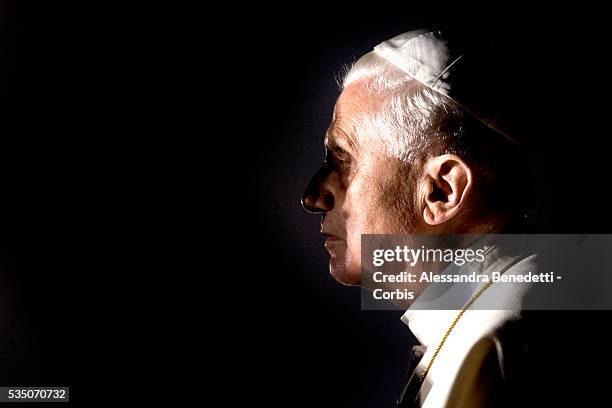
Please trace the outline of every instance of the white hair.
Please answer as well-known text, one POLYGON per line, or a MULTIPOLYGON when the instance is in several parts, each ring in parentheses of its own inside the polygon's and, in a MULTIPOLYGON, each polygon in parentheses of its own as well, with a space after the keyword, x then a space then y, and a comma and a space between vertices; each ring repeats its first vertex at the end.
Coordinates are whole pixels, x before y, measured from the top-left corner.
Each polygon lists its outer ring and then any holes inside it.
POLYGON ((390 63, 373 52, 364 55, 349 68, 340 86, 345 89, 352 84, 359 83, 367 94, 380 102, 378 107, 361 118, 356 130, 360 138, 366 137, 380 140, 386 153, 391 156, 407 162, 414 162, 419 156, 435 149, 437 154, 450 153, 457 153, 458 140, 463 132, 463 111, 454 101, 413 79, 390 63))

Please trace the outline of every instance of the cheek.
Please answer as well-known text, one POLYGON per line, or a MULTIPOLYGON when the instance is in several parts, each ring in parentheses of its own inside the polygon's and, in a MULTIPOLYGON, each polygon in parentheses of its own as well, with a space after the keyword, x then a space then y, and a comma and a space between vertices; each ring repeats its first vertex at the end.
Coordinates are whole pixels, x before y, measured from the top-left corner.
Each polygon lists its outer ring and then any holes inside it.
POLYGON ((396 163, 389 163, 386 158, 385 161, 377 160, 367 163, 353 179, 346 190, 345 202, 348 216, 346 220, 347 234, 351 245, 360 245, 360 234, 387 234, 408 232, 410 224, 410 196, 406 183, 401 182, 404 174, 396 163))
POLYGON ((375 218, 376 210, 375 200, 373 198, 372 189, 367 188, 368 184, 367 179, 361 174, 353 178, 349 184, 344 196, 343 209, 346 234, 346 250, 344 258, 345 266, 347 274, 353 277, 358 277, 360 273, 361 257, 361 234, 375 233, 377 229, 372 229, 375 218))
POLYGON ((368 234, 385 233, 385 226, 389 209, 384 199, 384 186, 381 185, 380 181, 373 177, 363 177, 353 182, 346 193, 346 203, 348 204, 347 233, 355 235, 368 234))

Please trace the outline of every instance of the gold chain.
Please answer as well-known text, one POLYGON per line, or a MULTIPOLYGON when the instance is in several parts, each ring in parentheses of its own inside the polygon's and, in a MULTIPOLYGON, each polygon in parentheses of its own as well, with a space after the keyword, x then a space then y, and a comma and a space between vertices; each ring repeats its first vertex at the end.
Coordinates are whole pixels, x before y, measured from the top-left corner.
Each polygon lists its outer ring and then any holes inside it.
POLYGON ((432 357, 422 375, 423 381, 433 364, 435 359, 441 350, 446 341, 453 329, 459 321, 468 308, 475 302, 482 293, 492 285, 493 281, 491 280, 485 284, 470 300, 462 309, 446 332, 432 357))

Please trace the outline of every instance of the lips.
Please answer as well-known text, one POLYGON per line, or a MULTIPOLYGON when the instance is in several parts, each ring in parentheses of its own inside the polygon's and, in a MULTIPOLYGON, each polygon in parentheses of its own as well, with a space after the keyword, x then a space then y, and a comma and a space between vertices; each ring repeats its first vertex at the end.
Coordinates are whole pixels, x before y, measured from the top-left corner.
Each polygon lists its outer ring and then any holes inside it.
POLYGON ((329 251, 341 244, 346 246, 346 240, 335 232, 340 229, 334 227, 336 226, 331 222, 321 223, 320 233, 326 238, 325 243, 325 248, 329 251))
POLYGON ((326 238, 324 245, 328 251, 332 251, 337 247, 344 244, 345 240, 337 236, 323 232, 323 234, 326 238))
POLYGON ((343 239, 339 237, 339 236, 332 233, 326 231, 322 229, 321 232, 322 235, 328 239, 335 239, 340 240, 343 239))
POLYGON ((328 237, 325 242, 324 245, 328 252, 333 256, 335 249, 336 249, 343 246, 344 240, 341 239, 337 237, 328 237))
POLYGON ((339 242, 344 241, 344 240, 336 236, 327 236, 325 242, 328 243, 335 243, 339 242))

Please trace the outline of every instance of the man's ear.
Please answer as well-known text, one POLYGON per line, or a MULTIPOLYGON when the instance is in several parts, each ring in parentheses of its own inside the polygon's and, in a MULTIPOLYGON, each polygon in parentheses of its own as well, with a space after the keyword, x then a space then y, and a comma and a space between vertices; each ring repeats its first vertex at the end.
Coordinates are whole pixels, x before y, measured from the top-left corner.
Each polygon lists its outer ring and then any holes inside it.
POLYGON ((453 154, 448 154, 430 158, 425 162, 421 188, 422 195, 421 200, 423 207, 423 220, 430 225, 438 225, 448 221, 458 214, 466 204, 466 199, 471 192, 473 180, 472 169, 462 160, 453 154))

